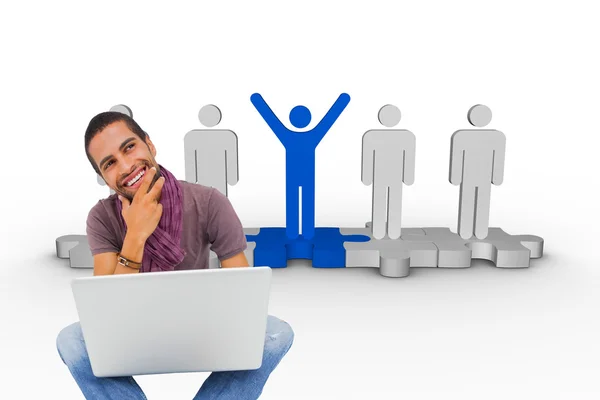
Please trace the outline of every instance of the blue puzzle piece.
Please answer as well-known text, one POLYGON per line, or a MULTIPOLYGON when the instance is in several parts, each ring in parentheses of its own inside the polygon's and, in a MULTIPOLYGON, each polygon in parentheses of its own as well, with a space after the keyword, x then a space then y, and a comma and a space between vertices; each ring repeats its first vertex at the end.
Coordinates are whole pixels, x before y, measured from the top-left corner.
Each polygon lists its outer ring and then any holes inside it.
POLYGON ((316 228, 312 239, 307 239, 300 235, 293 239, 289 239, 286 234, 286 228, 276 227, 260 228, 258 235, 246 235, 247 242, 256 242, 254 253, 254 266, 268 266, 272 268, 286 268, 288 259, 311 259, 313 267, 322 268, 336 268, 345 267, 345 253, 344 242, 367 242, 370 238, 365 235, 342 235, 339 228, 316 228))

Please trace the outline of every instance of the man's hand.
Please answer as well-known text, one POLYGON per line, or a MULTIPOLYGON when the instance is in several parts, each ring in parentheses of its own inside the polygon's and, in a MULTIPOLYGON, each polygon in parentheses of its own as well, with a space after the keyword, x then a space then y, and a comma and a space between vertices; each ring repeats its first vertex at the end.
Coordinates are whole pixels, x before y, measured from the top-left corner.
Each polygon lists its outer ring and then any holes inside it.
POLYGON ((149 191, 147 191, 157 171, 154 166, 144 174, 143 180, 134 197, 131 203, 125 198, 119 195, 119 198, 122 203, 122 214, 128 228, 128 231, 134 233, 136 236, 145 241, 155 230, 161 218, 163 207, 159 202, 162 188, 164 184, 165 178, 161 176, 149 191))

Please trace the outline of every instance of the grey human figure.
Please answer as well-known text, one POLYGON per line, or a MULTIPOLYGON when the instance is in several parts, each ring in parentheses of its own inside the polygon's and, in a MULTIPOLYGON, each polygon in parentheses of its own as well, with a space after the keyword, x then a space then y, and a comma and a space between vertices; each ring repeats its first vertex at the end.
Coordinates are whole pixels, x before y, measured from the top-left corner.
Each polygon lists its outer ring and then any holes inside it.
MULTIPOLYGON (((199 129, 188 132, 184 138, 185 181, 214 187, 227 197, 228 191, 228 185, 235 185, 239 178, 238 155, 238 143, 237 136, 232 130, 212 129, 199 129)), ((222 115, 220 109, 214 105, 210 104, 201 108, 198 115, 201 124, 209 128, 216 126, 220 123, 222 115)))
MULTIPOLYGON (((503 182, 506 140, 505 135, 500 131, 489 129, 456 130, 451 139, 449 181, 454 185, 460 185, 460 194, 457 232, 464 239, 470 239, 474 234, 477 239, 487 238, 488 232, 491 188, 491 184, 499 185, 503 182)), ((490 123, 492 116, 491 109, 481 103, 471 107, 468 112, 467 117, 470 124, 481 129, 490 123)))
MULTIPOLYGON (((120 112, 129 116, 129 117, 133 117, 133 114, 131 108, 123 104, 119 104, 119 105, 112 106, 109 111, 113 111, 120 112)), ((106 186, 106 184, 104 180, 101 176, 97 174, 97 183, 102 186, 106 186)), ((115 190, 109 189, 110 195, 115 194, 115 190)))
MULTIPOLYGON (((401 235, 402 193, 403 184, 413 185, 415 177, 416 136, 408 130, 392 129, 384 130, 371 130, 364 133, 362 141, 362 158, 361 179, 364 185, 373 185, 372 194, 372 236, 376 239, 383 239, 386 235, 386 218, 387 220, 387 236, 391 239, 398 239, 401 235)), ((396 126, 401 118, 401 112, 396 106, 388 104, 380 108, 378 116, 379 122, 386 127, 390 128, 396 126)))

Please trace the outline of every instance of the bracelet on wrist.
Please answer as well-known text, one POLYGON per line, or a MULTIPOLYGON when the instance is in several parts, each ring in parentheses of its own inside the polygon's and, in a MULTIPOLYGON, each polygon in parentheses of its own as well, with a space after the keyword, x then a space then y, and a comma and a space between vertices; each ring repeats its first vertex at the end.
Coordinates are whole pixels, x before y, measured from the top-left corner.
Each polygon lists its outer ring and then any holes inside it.
POLYGON ((129 259, 121 255, 121 253, 117 253, 118 263, 126 267, 134 269, 140 269, 141 267, 141 262, 136 262, 129 259))

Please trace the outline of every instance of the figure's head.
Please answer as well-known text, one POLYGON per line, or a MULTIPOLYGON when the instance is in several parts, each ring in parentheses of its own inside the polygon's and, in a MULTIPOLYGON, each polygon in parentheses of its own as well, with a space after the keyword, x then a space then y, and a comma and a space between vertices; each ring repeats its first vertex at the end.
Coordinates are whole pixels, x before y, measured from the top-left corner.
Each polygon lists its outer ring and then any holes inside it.
POLYGON ((388 104, 382 107, 379 112, 378 115, 379 122, 383 125, 387 127, 392 127, 396 126, 399 122, 401 118, 401 112, 396 106, 388 104))
POLYGON ((127 115, 132 118, 133 118, 133 114, 131 109, 127 106, 123 104, 119 104, 112 107, 111 108, 109 111, 114 111, 122 113, 127 115))
POLYGON ((302 105, 298 105, 291 110, 289 118, 292 125, 297 128, 304 128, 310 124, 311 120, 311 114, 308 108, 302 105))
POLYGON ((222 115, 220 109, 214 105, 210 104, 202 107, 199 112, 198 117, 201 124, 207 127, 212 127, 217 125, 220 123, 222 115))
POLYGON ((470 108, 468 112, 468 120, 471 125, 478 127, 484 127, 489 124, 492 118, 492 114, 490 109, 486 106, 481 104, 477 104, 470 108))
POLYGON ((158 164, 155 159, 156 150, 148 135, 141 128, 130 116, 120 112, 111 111, 98 114, 91 120, 85 133, 85 146, 86 154, 96 173, 101 176, 108 186, 117 193, 131 200, 141 183, 141 178, 133 186, 129 186, 129 182, 142 171, 145 171, 154 166, 160 172, 158 164))

